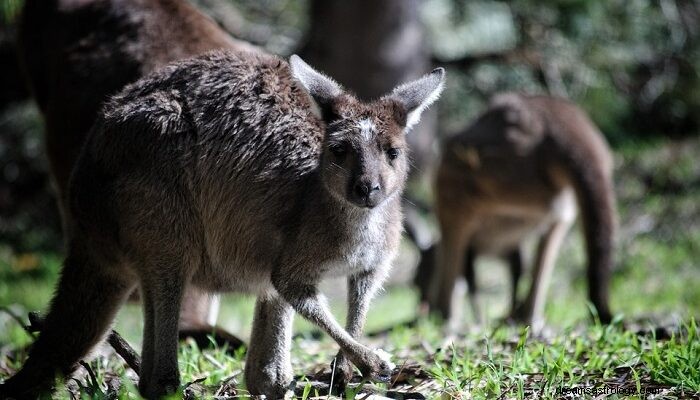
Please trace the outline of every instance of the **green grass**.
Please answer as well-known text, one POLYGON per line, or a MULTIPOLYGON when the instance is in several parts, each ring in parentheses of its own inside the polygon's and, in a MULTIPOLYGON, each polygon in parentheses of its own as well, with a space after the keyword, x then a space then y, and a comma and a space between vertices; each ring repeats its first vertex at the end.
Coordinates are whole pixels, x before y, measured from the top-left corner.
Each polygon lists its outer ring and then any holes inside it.
MULTIPOLYGON (((506 313, 508 286, 505 266, 491 260, 479 260, 478 275, 490 321, 485 327, 472 326, 467 318, 459 335, 448 335, 437 321, 425 320, 410 328, 400 325, 381 335, 363 339, 370 346, 388 351, 399 368, 407 371, 394 386, 363 384, 348 390, 346 398, 363 391, 410 390, 429 398, 453 399, 530 398, 596 398, 606 392, 606 398, 646 398, 654 390, 663 398, 691 398, 700 396, 700 343, 697 324, 700 307, 700 162, 700 138, 678 143, 655 143, 645 146, 630 145, 618 150, 616 179, 621 221, 616 266, 613 276, 611 302, 618 319, 608 327, 589 323, 587 317, 585 257, 578 229, 570 234, 559 257, 545 311, 548 327, 538 334, 525 327, 500 326, 496 321, 506 313)), ((0 306, 23 318, 30 310, 43 310, 50 299, 60 263, 59 253, 18 253, 0 243, 0 306)), ((184 392, 195 398, 210 395, 244 395, 244 352, 231 353, 221 348, 200 350, 194 343, 184 342, 179 355, 184 392)), ((136 399, 135 376, 115 355, 99 356, 89 366, 96 378, 92 380, 84 366, 79 369, 77 379, 60 386, 53 398, 70 398, 80 387, 83 399, 136 399)), ((329 392, 317 384, 337 351, 337 345, 325 336, 314 340, 313 326, 297 317, 292 356, 300 398, 325 397, 329 392)), ((414 318, 418 297, 407 284, 394 284, 376 299, 370 312, 367 331, 376 331, 414 318)), ((7 312, 0 312, 0 380, 4 379, 20 366, 31 338, 7 312)), ((247 340, 252 318, 253 298, 240 295, 225 295, 220 318, 221 325, 247 340)), ((119 315, 115 328, 136 348, 140 348, 141 312, 137 305, 127 305, 119 315)), ((331 297, 332 310, 342 320, 345 314, 343 297, 331 297)), ((525 280, 521 292, 530 284, 525 280)))
MULTIPOLYGON (((566 329, 553 335, 535 336, 525 327, 501 327, 453 337, 445 337, 440 326, 433 321, 425 321, 412 329, 398 327, 383 337, 366 340, 373 346, 382 348, 393 354, 398 366, 419 363, 427 374, 425 378, 410 379, 395 386, 400 390, 417 390, 429 398, 459 399, 526 398, 558 399, 566 393, 579 390, 585 393, 618 393, 608 398, 627 398, 634 395, 644 398, 648 393, 662 394, 670 398, 686 398, 700 394, 700 348, 696 322, 691 319, 682 324, 678 333, 668 340, 657 340, 653 334, 641 335, 624 328, 619 321, 609 326, 592 325, 566 329)), ((243 378, 244 355, 242 351, 232 354, 221 348, 201 350, 193 343, 187 342, 180 347, 179 358, 184 390, 198 396, 211 395, 221 390, 224 383, 228 383, 229 393, 245 394, 243 378)), ((100 399, 114 398, 125 399, 137 398, 132 380, 116 357, 99 357, 89 365, 96 377, 95 384, 86 376, 79 380, 85 398, 100 399)), ((317 341, 299 338, 293 344, 294 370, 298 373, 306 371, 311 374, 327 365, 336 351, 335 345, 328 339, 317 341)), ((69 389, 60 389, 53 398, 68 398, 69 389)), ((308 396, 318 391, 309 382, 305 388, 308 396)), ((301 387, 306 378, 298 377, 301 387)))
MULTIPOLYGON (((521 329, 518 342, 512 341, 515 336, 511 328, 499 328, 480 338, 474 338, 470 345, 450 348, 442 352, 431 371, 441 383, 444 391, 455 398, 461 393, 469 392, 473 398, 522 398, 535 395, 539 398, 558 398, 567 390, 578 388, 589 390, 616 389, 631 394, 640 394, 646 389, 667 389, 671 387, 685 387, 686 393, 698 391, 697 384, 700 380, 700 373, 698 369, 698 343, 692 333, 683 338, 675 338, 670 341, 660 342, 651 337, 640 336, 615 325, 605 327, 597 326, 579 330, 566 330, 551 338, 530 339, 528 329, 521 329), (670 372, 667 360, 677 360, 670 372)), ((697 329, 693 320, 685 325, 685 329, 697 329)))

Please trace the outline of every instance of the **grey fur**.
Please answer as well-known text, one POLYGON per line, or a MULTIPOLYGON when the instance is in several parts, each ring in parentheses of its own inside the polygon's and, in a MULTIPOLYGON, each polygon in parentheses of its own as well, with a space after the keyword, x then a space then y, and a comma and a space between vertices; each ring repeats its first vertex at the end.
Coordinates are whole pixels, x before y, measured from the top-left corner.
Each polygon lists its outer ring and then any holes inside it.
POLYGON ((432 103, 437 100, 443 90, 444 78, 445 72, 443 68, 436 68, 431 73, 412 83, 401 85, 393 90, 392 97, 404 105, 408 112, 407 121, 407 127, 411 128, 419 122, 421 113, 432 103))
POLYGON ((297 55, 292 55, 289 62, 294 76, 304 87, 309 94, 319 103, 326 104, 330 102, 342 93, 341 87, 332 79, 322 74, 315 70, 306 63, 297 55))
POLYGON ((70 252, 58 290, 47 323, 24 368, 4 388, 17 393, 52 377, 55 370, 67 371, 103 334, 113 314, 92 321, 106 309, 115 310, 129 288, 140 284, 144 296, 145 324, 142 373, 139 388, 144 397, 155 398, 173 391, 179 383, 176 358, 177 319, 183 286, 190 284, 207 291, 241 291, 257 294, 258 302, 246 369, 247 387, 253 393, 281 399, 291 378, 289 356, 291 309, 325 330, 341 346, 340 375, 347 382, 351 362, 372 379, 387 380, 391 370, 375 353, 358 342, 370 300, 380 286, 398 246, 401 228, 400 198, 408 170, 405 138, 406 108, 391 95, 365 105, 343 91, 327 103, 323 121, 313 113, 310 98, 285 61, 270 55, 215 53, 171 65, 130 86, 108 103, 85 146, 71 180, 69 197, 72 217, 70 252), (351 290, 347 331, 338 326, 317 289, 318 282, 331 274, 348 276, 351 290), (358 129, 362 120, 371 120, 375 134, 369 138, 358 129), (72 307, 82 307, 69 325, 59 322, 72 307), (95 281, 86 288, 74 279, 82 274, 95 281), (64 347, 62 337, 72 336, 77 350, 64 347), (104 291, 114 281, 122 282, 120 286, 104 291))

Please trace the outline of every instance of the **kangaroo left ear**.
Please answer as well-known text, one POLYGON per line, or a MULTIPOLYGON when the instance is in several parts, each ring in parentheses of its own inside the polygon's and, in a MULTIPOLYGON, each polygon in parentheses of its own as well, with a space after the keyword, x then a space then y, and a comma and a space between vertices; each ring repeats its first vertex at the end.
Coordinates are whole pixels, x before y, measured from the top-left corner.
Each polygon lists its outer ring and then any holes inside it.
POLYGON ((300 82, 303 87, 318 105, 320 109, 323 109, 332 103, 335 98, 341 95, 343 91, 339 84, 329 77, 315 70, 305 62, 298 55, 292 55, 289 61, 294 78, 300 82))
POLYGON ((444 88, 445 69, 441 68, 436 68, 430 73, 425 75, 417 80, 403 84, 394 89, 391 94, 384 97, 393 99, 400 103, 404 107, 407 114, 406 123, 406 130, 409 130, 420 121, 420 117, 423 111, 438 99, 444 88))

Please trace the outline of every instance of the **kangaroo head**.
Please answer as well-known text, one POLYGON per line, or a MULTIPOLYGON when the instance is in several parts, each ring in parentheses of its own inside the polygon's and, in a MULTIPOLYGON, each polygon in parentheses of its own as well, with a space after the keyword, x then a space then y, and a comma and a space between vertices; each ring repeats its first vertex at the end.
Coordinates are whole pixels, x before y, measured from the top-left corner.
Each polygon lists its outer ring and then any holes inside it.
POLYGON ((326 130, 321 159, 321 178, 326 189, 337 199, 362 208, 373 208, 402 191, 409 169, 408 150, 405 135, 420 119, 420 114, 440 96, 444 81, 444 70, 439 68, 415 81, 401 85, 380 99, 367 103, 361 102, 345 91, 332 79, 316 71, 297 56, 292 56, 290 62, 293 74, 317 105, 318 114, 325 122, 326 130))

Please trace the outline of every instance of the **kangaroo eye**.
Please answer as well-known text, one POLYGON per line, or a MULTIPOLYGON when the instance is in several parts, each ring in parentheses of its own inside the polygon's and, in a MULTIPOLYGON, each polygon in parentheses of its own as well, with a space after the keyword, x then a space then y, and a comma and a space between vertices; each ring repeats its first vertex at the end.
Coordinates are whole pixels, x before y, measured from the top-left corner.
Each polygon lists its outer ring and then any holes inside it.
POLYGON ((396 148, 391 148, 387 150, 387 154, 389 158, 389 159, 393 160, 397 158, 399 155, 400 154, 400 150, 396 148))
POLYGON ((338 144, 334 144, 329 146, 329 150, 337 157, 344 157, 347 152, 346 146, 338 144))

